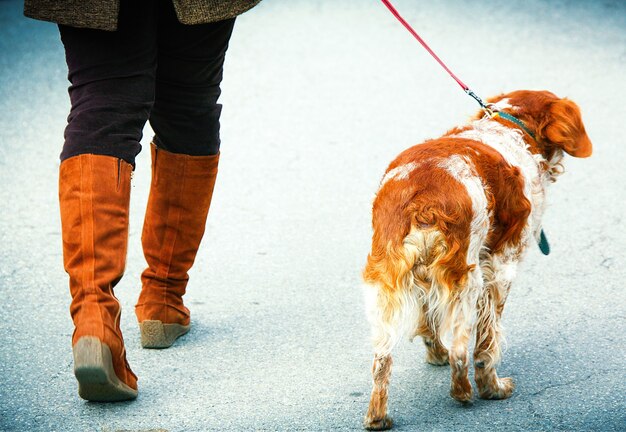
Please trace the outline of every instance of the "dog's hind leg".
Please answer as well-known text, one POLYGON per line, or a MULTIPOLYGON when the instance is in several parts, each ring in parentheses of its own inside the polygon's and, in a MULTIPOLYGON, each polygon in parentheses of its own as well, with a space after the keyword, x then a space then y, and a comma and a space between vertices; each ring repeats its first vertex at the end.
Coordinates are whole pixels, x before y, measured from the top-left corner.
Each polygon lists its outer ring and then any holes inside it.
POLYGON ((452 339, 449 351, 449 360, 451 371, 451 386, 450 395, 455 399, 461 402, 468 402, 472 400, 473 391, 471 383, 468 377, 469 365, 469 341, 475 318, 475 308, 477 295, 482 289, 482 274, 478 267, 469 272, 467 284, 452 301, 450 314, 452 339))
POLYGON ((399 339, 398 328, 384 311, 385 307, 380 304, 380 296, 376 296, 375 304, 369 304, 369 315, 372 328, 372 332, 374 348, 374 356, 372 368, 373 386, 368 410, 363 423, 364 428, 368 430, 383 430, 390 429, 393 424, 392 420, 387 414, 388 388, 391 373, 392 359, 391 352, 393 348, 397 343, 399 339))
POLYGON ((404 290, 400 293, 387 291, 383 289, 379 290, 371 286, 366 297, 368 305, 368 314, 371 325, 374 349, 374 356, 372 369, 373 385, 369 407, 363 423, 365 430, 383 430, 390 429, 394 423, 387 414, 388 387, 391 374, 392 360, 391 352, 398 342, 407 336, 408 323, 415 322, 416 300, 410 290, 404 290))
POLYGON ((373 382, 373 388, 369 405, 368 411, 364 420, 364 428, 368 430, 386 430, 392 428, 393 422, 387 414, 388 386, 391 373, 392 359, 391 354, 385 355, 375 355, 372 368, 373 382))
POLYGON ((365 293, 367 315, 371 325, 374 350, 374 358, 372 370, 373 386, 369 408, 364 420, 364 427, 369 430, 383 430, 391 428, 393 423, 387 414, 388 386, 391 373, 392 358, 390 353, 400 340, 415 335, 416 325, 419 321, 421 298, 424 292, 416 283, 414 271, 417 256, 422 254, 430 247, 433 240, 439 237, 435 234, 417 231, 406 237, 401 246, 393 250, 388 249, 382 254, 370 254, 364 273, 364 278, 368 286, 365 293))
POLYGON ((468 402, 472 400, 473 389, 468 377, 469 362, 468 345, 471 329, 471 324, 469 319, 464 316, 459 316, 453 328, 452 345, 449 354, 449 360, 451 371, 451 384, 450 395, 455 399, 461 402, 468 402))
POLYGON ((427 363, 438 366, 443 366, 449 364, 449 354, 447 349, 443 345, 438 335, 434 330, 429 322, 427 315, 428 313, 428 309, 424 303, 422 306, 422 312, 420 315, 420 322, 416 333, 421 335, 423 342, 426 347, 426 354, 425 359, 427 363))
POLYGON ((375 351, 372 368, 373 386, 368 410, 363 423, 365 429, 370 430, 383 430, 390 429, 393 424, 392 420, 387 414, 388 388, 391 373, 392 359, 391 352, 394 346, 397 342, 397 338, 393 337, 394 328, 382 320, 372 322, 372 327, 374 338, 375 351))
POLYGON ((478 320, 476 330, 476 345, 474 353, 475 379, 478 389, 479 396, 484 399, 505 399, 511 395, 515 386, 512 378, 498 378, 496 371, 496 366, 500 360, 501 353, 502 333, 500 322, 502 313, 512 280, 515 274, 516 263, 502 263, 497 256, 492 259, 486 259, 483 264, 486 284, 486 288, 478 299, 478 320))

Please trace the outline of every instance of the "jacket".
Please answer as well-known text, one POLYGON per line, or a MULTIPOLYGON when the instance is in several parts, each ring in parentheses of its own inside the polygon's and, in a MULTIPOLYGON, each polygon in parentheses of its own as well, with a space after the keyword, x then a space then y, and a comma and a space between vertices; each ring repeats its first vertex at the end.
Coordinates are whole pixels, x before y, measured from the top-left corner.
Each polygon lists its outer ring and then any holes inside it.
MULTIPOLYGON (((35 19, 53 22, 74 27, 81 27, 112 31, 117 30, 117 22, 120 4, 120 0, 25 0, 24 9, 24 15, 35 19)), ((234 17, 250 9, 262 0, 172 0, 179 21, 183 24, 200 24, 218 21, 234 17)))

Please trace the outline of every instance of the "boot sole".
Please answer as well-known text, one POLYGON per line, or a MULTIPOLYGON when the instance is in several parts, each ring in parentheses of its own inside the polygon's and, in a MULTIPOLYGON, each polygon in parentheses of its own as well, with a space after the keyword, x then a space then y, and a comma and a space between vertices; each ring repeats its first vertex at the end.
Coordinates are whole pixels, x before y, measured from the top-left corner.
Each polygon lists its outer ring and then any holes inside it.
POLYGON ((73 347, 74 365, 74 373, 79 384, 78 392, 80 397, 86 400, 100 402, 110 402, 130 400, 137 398, 138 392, 127 385, 118 378, 114 370, 110 348, 96 337, 86 336, 80 338, 73 347))
POLYGON ((190 325, 185 326, 178 324, 166 324, 158 320, 145 320, 139 324, 141 336, 141 343, 143 348, 154 349, 162 349, 170 347, 176 339, 185 334, 190 330, 190 325))

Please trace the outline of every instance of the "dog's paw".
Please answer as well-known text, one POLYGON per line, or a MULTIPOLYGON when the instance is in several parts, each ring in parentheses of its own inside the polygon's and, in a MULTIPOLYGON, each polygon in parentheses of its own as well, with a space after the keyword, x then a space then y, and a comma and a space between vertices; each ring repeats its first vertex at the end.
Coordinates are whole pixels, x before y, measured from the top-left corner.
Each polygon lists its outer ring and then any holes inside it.
POLYGON ((472 402, 473 395, 473 391, 451 391, 450 393, 451 397, 460 402, 464 404, 468 404, 472 402))
POLYGON ((426 362, 432 365, 439 366, 444 366, 449 364, 449 358, 446 351, 445 355, 439 355, 430 351, 427 351, 426 354, 425 358, 426 362))
POLYGON ((473 393, 473 389, 469 380, 459 380, 462 382, 452 383, 450 393, 451 397, 458 401, 462 403, 469 403, 472 401, 473 393))
POLYGON ((429 339, 424 338, 423 340, 426 347, 426 354, 425 358, 426 362, 432 365, 439 366, 443 366, 449 364, 449 355, 447 350, 439 343, 429 339))
POLYGON ((500 378, 496 379, 494 385, 484 387, 479 389, 479 396, 483 399, 505 399, 511 396, 513 391, 515 388, 515 384, 512 378, 508 377, 504 378, 500 378))
POLYGON ((366 417, 363 423, 364 429, 374 431, 378 431, 391 429, 393 425, 393 421, 389 416, 385 415, 383 419, 371 419, 366 417))

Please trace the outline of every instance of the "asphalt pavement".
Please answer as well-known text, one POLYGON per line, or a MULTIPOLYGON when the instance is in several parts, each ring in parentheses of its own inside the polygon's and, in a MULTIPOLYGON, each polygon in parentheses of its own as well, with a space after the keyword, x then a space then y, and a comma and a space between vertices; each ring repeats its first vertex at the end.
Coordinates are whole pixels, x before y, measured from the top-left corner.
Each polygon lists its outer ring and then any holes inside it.
MULTIPOLYGON (((137 401, 112 404, 89 403, 79 399, 72 371, 70 297, 63 266, 57 191, 58 160, 69 106, 64 54, 55 25, 22 18, 20 1, 0 1, 0 358, 0 431, 113 432, 359 430, 369 400, 371 351, 359 276, 370 246, 370 204, 386 165, 403 149, 466 121, 478 108, 377 1, 266 0, 238 19, 227 57, 223 86, 222 149, 220 172, 205 236, 185 298, 192 312, 193 330, 170 350, 142 350, 133 310, 140 288, 139 276, 145 265, 139 242, 150 177, 148 144, 153 132, 146 128, 132 188, 130 239, 126 275, 115 290, 123 306, 122 326, 130 363, 140 379, 137 401)), ((566 161, 566 173, 550 188, 544 225, 553 250, 547 258, 534 249, 528 253, 503 314, 508 343, 499 372, 516 380, 517 388, 511 399, 460 405, 448 396, 449 370, 425 364, 422 343, 403 343, 396 352, 390 387, 390 413, 399 431, 626 431, 626 180, 625 106, 626 36, 626 3, 622 1, 422 1, 396 0, 397 7, 456 73, 482 97, 516 89, 547 89, 578 102, 594 149, 593 158, 566 161)))

